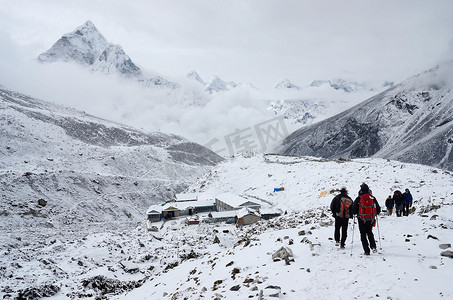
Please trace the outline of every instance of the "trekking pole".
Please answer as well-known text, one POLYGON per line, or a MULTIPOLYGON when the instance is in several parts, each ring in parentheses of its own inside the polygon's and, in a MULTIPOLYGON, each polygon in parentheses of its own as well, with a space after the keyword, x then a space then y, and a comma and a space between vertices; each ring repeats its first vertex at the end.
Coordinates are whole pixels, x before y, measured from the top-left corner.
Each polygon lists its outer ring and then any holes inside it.
POLYGON ((353 250, 353 245, 355 226, 355 217, 353 217, 353 229, 352 236, 351 247, 351 251, 350 256, 352 256, 353 250))
POLYGON ((377 214, 376 216, 376 219, 378 232, 379 242, 380 250, 382 250, 381 242, 380 233, 378 218, 377 214))

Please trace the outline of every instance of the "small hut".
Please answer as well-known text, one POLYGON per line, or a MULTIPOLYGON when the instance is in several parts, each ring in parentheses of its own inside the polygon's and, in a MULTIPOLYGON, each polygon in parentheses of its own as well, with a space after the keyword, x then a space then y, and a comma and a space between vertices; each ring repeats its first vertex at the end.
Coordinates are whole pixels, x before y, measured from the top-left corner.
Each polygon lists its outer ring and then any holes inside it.
POLYGON ((162 216, 162 206, 160 205, 153 205, 149 207, 146 213, 147 215, 147 220, 150 222, 157 222, 161 220, 162 216))
POLYGON ((242 209, 237 211, 237 222, 238 226, 249 225, 258 222, 261 218, 260 214, 255 210, 253 209, 248 208, 244 208, 242 209))

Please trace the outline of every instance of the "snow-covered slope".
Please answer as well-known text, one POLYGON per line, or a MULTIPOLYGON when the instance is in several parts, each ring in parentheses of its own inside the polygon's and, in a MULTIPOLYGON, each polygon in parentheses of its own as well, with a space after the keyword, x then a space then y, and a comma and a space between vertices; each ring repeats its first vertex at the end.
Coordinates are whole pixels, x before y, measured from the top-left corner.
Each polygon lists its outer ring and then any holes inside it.
POLYGON ((453 155, 451 151, 453 144, 453 99, 451 74, 453 73, 453 61, 437 66, 365 101, 350 109, 331 118, 308 127, 302 128, 285 139, 281 148, 281 153, 327 157, 365 157, 372 156, 425 164, 442 168, 453 170, 453 155))
POLYGON ((363 299, 371 298, 394 299, 447 299, 453 297, 453 288, 446 278, 452 277, 453 259, 441 256, 441 252, 452 250, 453 230, 451 190, 453 177, 451 173, 426 166, 402 163, 380 159, 328 160, 305 157, 267 155, 248 158, 238 157, 220 164, 190 187, 189 191, 202 191, 214 195, 229 192, 254 200, 260 199, 288 213, 272 220, 259 222, 241 229, 225 224, 205 224, 186 226, 181 219, 159 224, 160 232, 145 232, 143 224, 130 231, 111 231, 93 234, 75 242, 69 242, 60 236, 43 239, 39 249, 28 245, 21 239, 28 229, 19 227, 12 235, 8 249, 0 252, 1 261, 5 262, 1 278, 0 295, 54 295, 53 299, 103 296, 110 299, 249 299, 275 299, 270 295, 276 295, 283 299, 363 299), (363 257, 357 225, 350 224, 345 250, 339 250, 333 243, 333 220, 328 209, 330 202, 341 186, 346 186, 353 197, 363 181, 367 182, 381 205, 388 194, 396 189, 409 188, 414 196, 414 213, 402 218, 381 214, 374 232, 380 251, 368 257, 363 257), (289 248, 295 257, 287 266, 284 261, 273 262, 271 255, 283 246, 289 248), (284 191, 273 192, 274 187, 285 187, 284 191))
POLYGON ((36 244, 46 237, 57 235, 68 236, 82 236, 89 232, 102 231, 108 228, 126 228, 143 218, 143 210, 153 203, 159 203, 185 188, 222 159, 208 149, 177 136, 155 133, 145 133, 130 127, 97 118, 75 110, 35 99, 0 87, 0 139, 2 146, 0 150, 0 185, 1 191, 0 211, 2 215, 0 223, 2 246, 13 244, 19 247, 25 243, 36 244), (22 242, 15 241, 17 227, 26 229, 21 236, 22 242), (47 205, 38 205, 39 200, 47 205))

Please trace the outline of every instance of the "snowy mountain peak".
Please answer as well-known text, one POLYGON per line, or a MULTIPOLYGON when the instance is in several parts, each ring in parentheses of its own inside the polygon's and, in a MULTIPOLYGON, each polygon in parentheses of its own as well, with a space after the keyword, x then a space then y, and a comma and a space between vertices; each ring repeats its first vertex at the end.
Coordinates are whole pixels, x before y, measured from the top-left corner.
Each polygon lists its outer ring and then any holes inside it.
POLYGON ((82 65, 89 66, 91 71, 99 71, 107 74, 118 73, 127 77, 137 77, 141 75, 141 71, 124 52, 121 46, 113 44, 108 42, 91 21, 88 21, 82 25, 78 27, 73 31, 64 35, 48 50, 38 56, 38 61, 45 63, 49 63, 58 61, 69 62, 74 62, 82 65))
POLYGON ((186 74, 186 78, 193 80, 200 83, 201 84, 205 86, 206 84, 206 83, 196 71, 192 71, 186 74))
POLYGON ((207 92, 211 93, 216 92, 220 92, 229 90, 238 86, 237 85, 235 82, 227 82, 223 80, 217 76, 215 76, 207 86, 206 89, 207 92))
POLYGON ((288 79, 284 79, 277 83, 274 87, 276 89, 293 89, 297 90, 301 89, 300 87, 294 84, 288 79))

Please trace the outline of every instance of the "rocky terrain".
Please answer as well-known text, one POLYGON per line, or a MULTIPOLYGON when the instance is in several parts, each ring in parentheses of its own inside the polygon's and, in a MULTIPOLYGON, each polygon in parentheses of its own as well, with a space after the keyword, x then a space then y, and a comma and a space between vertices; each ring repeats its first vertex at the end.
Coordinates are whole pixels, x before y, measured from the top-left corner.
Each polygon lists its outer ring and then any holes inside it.
POLYGON ((1 197, 0 210, 1 250, 20 249, 24 247, 41 247, 58 237, 70 241, 84 236, 88 233, 99 232, 109 229, 122 230, 126 228, 135 228, 137 222, 141 221, 148 206, 172 198, 174 193, 182 191, 214 165, 223 159, 206 148, 178 136, 155 133, 145 133, 127 126, 94 117, 76 110, 36 99, 1 87, 0 92, 0 138, 2 146, 0 150, 0 183, 1 197))
POLYGON ((346 160, 330 160, 272 155, 247 158, 238 157, 220 164, 191 185, 188 191, 201 191, 213 195, 227 191, 252 199, 260 199, 283 211, 283 216, 240 228, 222 223, 212 224, 186 225, 183 218, 157 224, 159 232, 146 231, 144 222, 139 222, 131 229, 108 229, 102 232, 93 232, 82 237, 69 239, 62 235, 50 235, 38 244, 31 244, 25 239, 28 229, 18 227, 11 236, 11 240, 1 250, 2 272, 0 292, 3 298, 22 297, 32 299, 50 295, 52 299, 96 298, 101 299, 233 299, 237 298, 274 299, 328 298, 332 297, 404 299, 408 297, 440 299, 452 297, 453 291, 446 278, 452 275, 452 194, 453 174, 426 166, 376 159, 346 160), (385 197, 395 189, 409 188, 414 196, 414 204, 409 217, 387 216, 384 208, 374 232, 380 251, 368 257, 363 256, 357 226, 350 221, 346 249, 340 250, 333 242, 333 219, 328 208, 333 197, 341 185, 347 186, 352 197, 363 180, 369 184, 382 207, 385 197), (284 191, 272 192, 275 186, 284 187, 284 191), (379 280, 379 284, 369 285, 372 280, 379 280))

